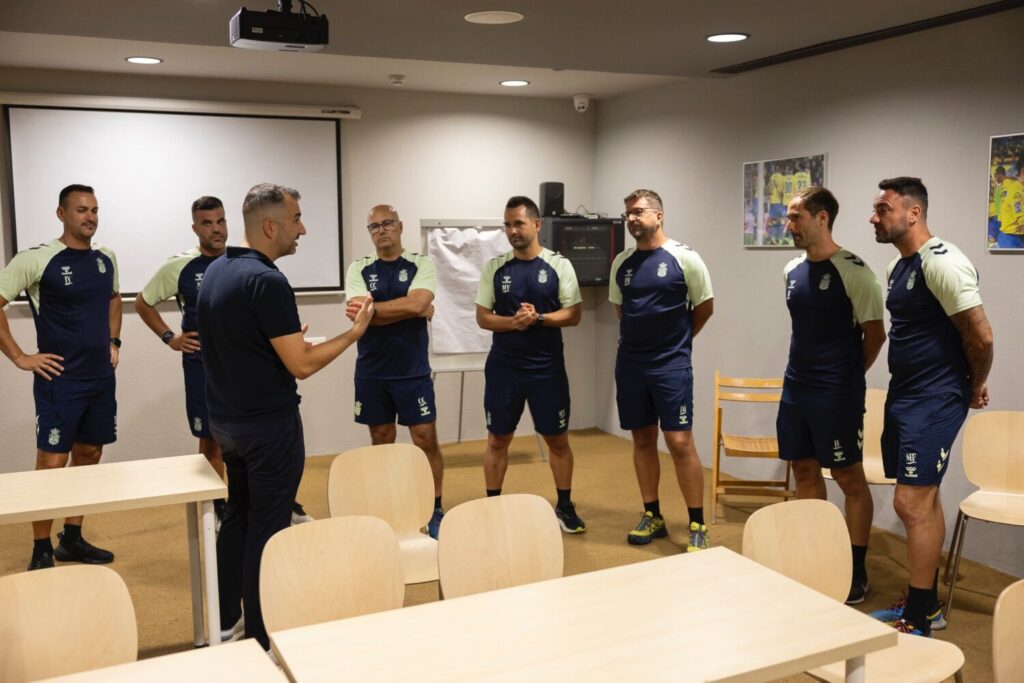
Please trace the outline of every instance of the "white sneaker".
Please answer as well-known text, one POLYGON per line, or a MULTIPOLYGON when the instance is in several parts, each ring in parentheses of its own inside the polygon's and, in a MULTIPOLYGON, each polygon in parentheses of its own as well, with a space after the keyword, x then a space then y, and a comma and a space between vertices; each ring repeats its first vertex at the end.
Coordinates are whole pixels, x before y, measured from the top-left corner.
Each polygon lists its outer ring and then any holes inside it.
POLYGON ((226 629, 222 629, 220 633, 221 638, 221 642, 233 642, 242 639, 245 635, 244 612, 232 628, 226 629))
POLYGON ((307 514, 301 504, 296 501, 293 505, 291 516, 291 524, 294 525, 315 521, 313 517, 307 514))

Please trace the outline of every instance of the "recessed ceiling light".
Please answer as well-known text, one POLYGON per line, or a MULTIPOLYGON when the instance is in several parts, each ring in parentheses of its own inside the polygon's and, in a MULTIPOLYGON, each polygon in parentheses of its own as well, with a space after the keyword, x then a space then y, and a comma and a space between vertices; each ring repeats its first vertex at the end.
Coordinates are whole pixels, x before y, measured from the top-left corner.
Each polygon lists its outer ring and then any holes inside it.
POLYGON ((529 81, 523 80, 504 80, 500 82, 500 85, 508 87, 523 87, 529 85, 529 81))
POLYGON ((162 63, 163 59, 154 57, 136 56, 125 58, 125 61, 133 64, 148 65, 152 65, 162 63))
POLYGON ((481 11, 467 14, 464 18, 467 22, 478 24, 496 25, 516 23, 524 19, 524 15, 518 12, 506 11, 481 11))
POLYGON ((741 33, 721 33, 707 36, 707 41, 715 43, 727 43, 743 41, 749 38, 749 34, 741 33))

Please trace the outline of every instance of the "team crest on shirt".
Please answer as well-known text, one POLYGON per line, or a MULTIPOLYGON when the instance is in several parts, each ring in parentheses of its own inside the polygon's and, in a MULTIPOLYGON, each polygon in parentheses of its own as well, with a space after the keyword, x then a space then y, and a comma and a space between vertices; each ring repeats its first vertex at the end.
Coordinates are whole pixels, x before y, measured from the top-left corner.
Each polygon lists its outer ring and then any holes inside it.
POLYGON ((61 434, 60 430, 57 428, 53 428, 49 431, 48 438, 48 443, 51 445, 56 445, 59 443, 61 434))
POLYGON ((193 420, 193 431, 197 432, 202 431, 203 427, 203 423, 201 417, 195 417, 193 420))
POLYGON ((548 282, 548 275, 546 269, 541 269, 538 273, 538 282, 542 284, 548 282))
POLYGON ((829 288, 831 280, 831 275, 828 273, 824 274, 819 283, 819 289, 823 291, 827 290, 829 288))
POLYGON ((97 257, 96 261, 99 273, 104 274, 107 272, 106 266, 102 258, 97 257))
POLYGON ((634 269, 630 268, 626 270, 624 277, 624 286, 629 286, 631 282, 633 275, 634 269))
POLYGON ((910 273, 906 286, 907 290, 913 290, 915 283, 917 274, 917 270, 910 273))
POLYGON ((376 291, 378 283, 378 276, 375 274, 370 274, 368 280, 368 291, 376 291))
POLYGON ((511 286, 511 275, 503 275, 502 278, 501 285, 502 293, 509 293, 511 286))
POLYGON ((403 269, 399 271, 398 278, 399 282, 407 282, 409 278, 407 269, 403 269))
POLYGON ((657 273, 656 273, 658 277, 663 278, 667 276, 668 266, 666 262, 662 262, 658 264, 657 273))
POLYGON ((430 416, 430 408, 426 401, 424 397, 418 397, 417 402, 421 416, 430 416))
POLYGON ((61 266, 61 274, 63 278, 65 286, 69 286, 73 284, 72 279, 73 273, 70 266, 61 266))
POLYGON ((362 405, 360 401, 356 400, 353 407, 354 413, 356 417, 360 416, 362 408, 362 405))

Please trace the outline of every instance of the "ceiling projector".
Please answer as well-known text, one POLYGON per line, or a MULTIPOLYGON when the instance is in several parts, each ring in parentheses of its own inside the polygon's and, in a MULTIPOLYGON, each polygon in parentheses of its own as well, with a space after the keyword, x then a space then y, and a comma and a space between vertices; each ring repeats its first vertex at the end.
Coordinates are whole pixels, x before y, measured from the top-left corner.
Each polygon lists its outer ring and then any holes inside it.
POLYGON ((279 11, 269 10, 261 12, 246 9, 243 5, 230 21, 230 43, 232 47, 269 51, 298 52, 314 52, 322 50, 328 44, 328 20, 325 15, 321 15, 304 0, 299 0, 302 10, 298 12, 291 12, 292 0, 279 0, 279 11), (307 12, 307 8, 313 12, 307 12))

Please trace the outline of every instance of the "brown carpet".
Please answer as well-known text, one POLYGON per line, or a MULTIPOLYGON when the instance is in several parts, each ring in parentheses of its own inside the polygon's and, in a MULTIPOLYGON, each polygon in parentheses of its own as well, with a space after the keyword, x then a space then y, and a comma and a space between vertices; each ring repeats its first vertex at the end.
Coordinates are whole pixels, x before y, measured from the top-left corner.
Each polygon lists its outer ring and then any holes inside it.
MULTIPOLYGON (((571 442, 575 451, 574 501, 589 530, 583 535, 565 536, 565 573, 569 575, 679 553, 686 543, 685 507, 667 454, 662 456, 661 502, 671 536, 641 548, 628 545, 624 536, 638 522, 642 509, 634 474, 629 441, 592 429, 573 432, 571 442)), ((184 507, 180 506, 94 516, 86 520, 86 539, 115 552, 118 558, 112 566, 125 579, 134 602, 138 621, 140 657, 150 657, 191 648, 191 620, 184 507)), ((956 643, 965 653, 964 680, 981 681, 992 680, 991 651, 992 614, 996 597, 1015 578, 974 562, 962 561, 955 613, 948 629, 935 636, 956 643)), ((899 595, 906 582, 906 542, 890 534, 876 530, 872 535, 867 563, 873 589, 860 609, 867 611, 883 608, 899 595)), ((485 494, 481 462, 484 442, 478 441, 443 447, 446 467, 444 506, 448 508, 485 494)), ((555 493, 549 469, 539 456, 533 435, 513 440, 504 492, 533 492, 554 501, 555 493)), ((327 516, 326 481, 331 456, 309 457, 298 497, 310 514, 318 518, 327 516)), ((0 527, 0 575, 25 570, 31 551, 31 536, 29 524, 0 527)), ((727 506, 711 530, 712 543, 740 551, 743 522, 758 504, 727 506)), ((437 583, 407 586, 406 605, 437 600, 437 583)), ((710 487, 710 471, 704 478, 710 487)), ((810 680, 801 676, 789 680, 810 680)))

